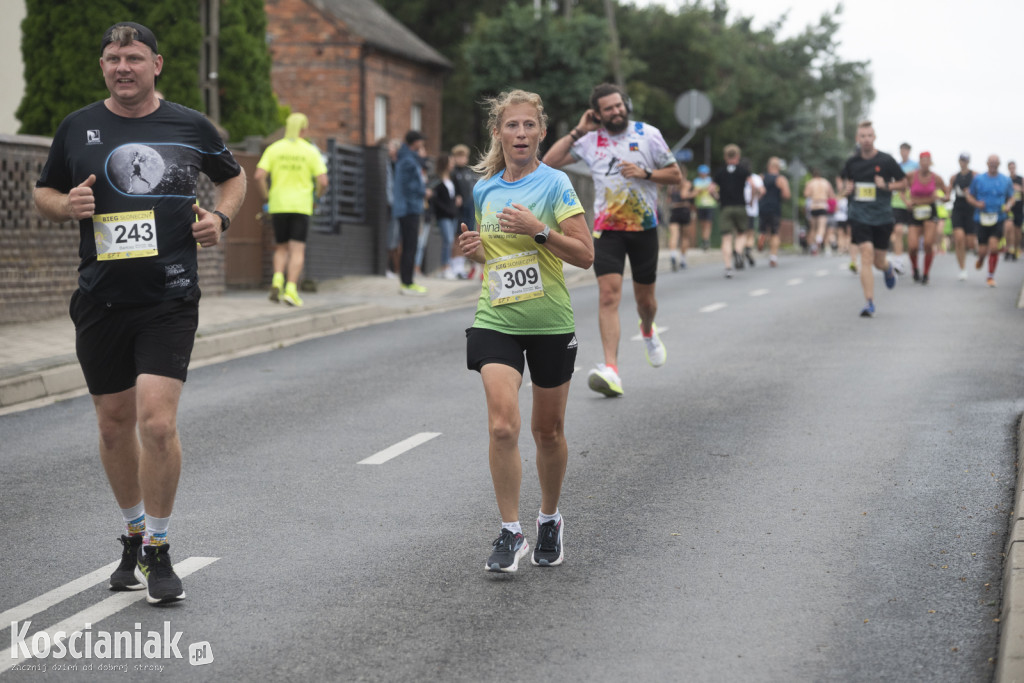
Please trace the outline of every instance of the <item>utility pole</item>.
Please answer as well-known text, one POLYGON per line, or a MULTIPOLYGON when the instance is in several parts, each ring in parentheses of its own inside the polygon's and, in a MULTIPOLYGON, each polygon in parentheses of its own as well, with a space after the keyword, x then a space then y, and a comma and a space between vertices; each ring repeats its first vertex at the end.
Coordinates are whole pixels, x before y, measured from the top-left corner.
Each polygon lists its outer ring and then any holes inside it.
POLYGON ((609 30, 611 65, 615 82, 620 88, 624 88, 624 81, 621 68, 620 55, 620 47, 614 11, 614 0, 604 0, 609 30))
POLYGON ((202 0, 200 8, 200 17, 203 40, 200 58, 199 77, 203 92, 206 110, 210 118, 216 123, 220 123, 220 109, 218 71, 219 67, 219 8, 220 0, 202 0))

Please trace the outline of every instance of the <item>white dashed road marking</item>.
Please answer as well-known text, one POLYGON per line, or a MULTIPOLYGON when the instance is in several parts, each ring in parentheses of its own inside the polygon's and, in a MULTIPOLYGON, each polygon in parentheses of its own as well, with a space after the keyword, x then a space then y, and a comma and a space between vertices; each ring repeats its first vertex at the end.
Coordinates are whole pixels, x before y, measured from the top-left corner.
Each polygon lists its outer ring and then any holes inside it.
POLYGON ((830 271, 829 271, 825 269, 820 269, 815 272, 816 277, 823 277, 829 275, 830 271))
POLYGON ((792 286, 799 285, 803 283, 803 279, 801 278, 794 278, 789 280, 788 280, 786 284, 790 286, 792 286))
POLYGON ((727 307, 726 303, 719 302, 700 308, 699 311, 701 313, 711 313, 723 309, 727 307))
POLYGON ((442 433, 427 432, 423 432, 408 438, 381 451, 358 462, 358 464, 378 465, 386 462, 438 436, 442 433))
POLYGON ((750 296, 755 297, 763 296, 771 292, 767 289, 757 289, 750 292, 750 296))

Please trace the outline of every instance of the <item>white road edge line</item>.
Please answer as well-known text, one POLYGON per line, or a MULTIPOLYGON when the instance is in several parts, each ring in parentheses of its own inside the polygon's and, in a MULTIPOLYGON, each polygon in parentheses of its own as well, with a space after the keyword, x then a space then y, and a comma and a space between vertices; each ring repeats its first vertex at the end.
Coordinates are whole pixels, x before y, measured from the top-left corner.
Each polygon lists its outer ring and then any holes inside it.
POLYGON ((763 296, 770 293, 770 290, 766 289, 757 289, 750 292, 750 296, 755 297, 763 296))
POLYGON ((360 461, 356 464, 380 465, 384 463, 440 435, 442 433, 428 432, 422 432, 406 439, 360 461))
POLYGON ((0 631, 10 627, 11 621, 23 621, 39 613, 44 611, 68 598, 89 588, 109 578, 109 576, 118 565, 118 560, 109 564, 17 606, 0 613, 0 631))
POLYGON ((709 313, 717 311, 726 308, 728 304, 721 302, 717 302, 703 307, 697 310, 701 313, 709 313))
MULTIPOLYGON (((62 631, 69 635, 76 631, 83 631, 86 624, 94 624, 113 615, 145 597, 146 589, 136 591, 119 592, 85 609, 45 630, 51 641, 57 632, 62 631)), ((174 564, 175 572, 182 578, 211 564, 219 559, 215 557, 190 557, 174 564)), ((11 658, 11 648, 3 648, 0 652, 0 673, 6 671, 18 663, 26 660, 11 658)), ((94 572, 79 580, 93 575, 94 572)), ((43 631, 34 631, 34 635, 43 631)))

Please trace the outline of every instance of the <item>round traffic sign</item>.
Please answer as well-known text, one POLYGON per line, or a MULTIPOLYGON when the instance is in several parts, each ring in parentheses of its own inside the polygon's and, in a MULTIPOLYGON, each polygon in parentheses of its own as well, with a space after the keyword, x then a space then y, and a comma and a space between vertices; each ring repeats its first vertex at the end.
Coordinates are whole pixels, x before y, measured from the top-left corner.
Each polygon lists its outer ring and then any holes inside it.
POLYGON ((713 108, 710 100, 705 93, 692 89, 677 97, 674 110, 677 121, 684 127, 688 129, 695 129, 707 124, 712 116, 713 108))

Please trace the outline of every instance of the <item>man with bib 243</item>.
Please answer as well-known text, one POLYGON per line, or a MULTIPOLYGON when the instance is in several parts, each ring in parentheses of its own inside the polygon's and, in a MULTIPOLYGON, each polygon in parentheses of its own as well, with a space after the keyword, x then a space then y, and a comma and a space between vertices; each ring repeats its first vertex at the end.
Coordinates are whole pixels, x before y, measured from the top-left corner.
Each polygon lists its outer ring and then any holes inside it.
POLYGON ((215 247, 244 199, 246 178, 213 125, 202 114, 157 97, 154 84, 164 65, 153 32, 138 23, 124 22, 110 27, 102 37, 100 65, 110 96, 68 115, 58 128, 33 196, 39 212, 50 221, 78 220, 81 240, 78 289, 71 298, 70 313, 76 329, 76 351, 97 413, 100 457, 125 523, 120 564, 109 579, 112 590, 146 589, 150 603, 172 602, 186 597, 171 562, 167 534, 183 457, 177 431, 177 409, 198 325, 198 246, 215 247), (217 185, 217 199, 209 210, 197 205, 196 184, 201 171, 217 185))

